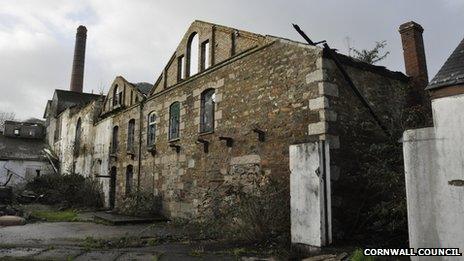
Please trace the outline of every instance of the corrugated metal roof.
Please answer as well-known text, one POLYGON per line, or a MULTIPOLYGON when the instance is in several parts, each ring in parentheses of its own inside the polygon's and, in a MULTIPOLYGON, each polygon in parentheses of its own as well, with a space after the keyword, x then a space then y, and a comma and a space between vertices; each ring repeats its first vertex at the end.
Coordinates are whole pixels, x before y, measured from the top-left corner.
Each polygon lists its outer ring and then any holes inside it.
POLYGON ((451 86, 455 85, 464 84, 464 38, 457 47, 449 57, 439 71, 435 76, 430 82, 426 88, 428 90, 451 86))

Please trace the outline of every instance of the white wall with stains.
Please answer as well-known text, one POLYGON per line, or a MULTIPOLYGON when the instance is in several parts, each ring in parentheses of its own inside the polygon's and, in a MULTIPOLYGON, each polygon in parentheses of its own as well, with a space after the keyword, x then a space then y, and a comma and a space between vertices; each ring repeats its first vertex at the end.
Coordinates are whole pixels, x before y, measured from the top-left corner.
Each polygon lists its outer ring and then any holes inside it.
MULTIPOLYGON (((410 246, 415 248, 426 247, 460 247, 462 253, 464 244, 464 115, 464 94, 432 100, 434 127, 414 130, 409 130, 404 133, 403 143, 407 199, 410 246)), ((442 258, 423 258, 415 260, 459 260, 455 258, 440 257, 442 258)), ((462 256, 460 260, 464 260, 462 256)))
POLYGON ((323 142, 317 142, 313 143, 308 143, 291 145, 289 150, 290 158, 290 191, 291 225, 291 240, 293 244, 302 244, 311 247, 319 247, 327 245, 331 243, 331 209, 330 196, 330 176, 329 165, 330 163, 328 146, 325 146, 323 142))

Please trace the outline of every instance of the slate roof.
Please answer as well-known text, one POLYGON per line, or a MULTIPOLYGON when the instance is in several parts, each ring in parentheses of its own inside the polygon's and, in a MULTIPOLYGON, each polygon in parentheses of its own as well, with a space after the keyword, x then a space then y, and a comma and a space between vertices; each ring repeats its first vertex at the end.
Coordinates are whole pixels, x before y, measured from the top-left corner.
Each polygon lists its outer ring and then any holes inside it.
POLYGON ((61 113, 63 111, 72 106, 84 104, 97 99, 101 97, 101 95, 97 94, 83 93, 65 90, 61 90, 57 89, 55 91, 57 98, 58 102, 57 107, 57 114, 61 113))
POLYGON ((146 82, 140 82, 138 83, 130 83, 133 85, 143 94, 145 95, 145 96, 149 94, 151 89, 152 89, 153 86, 154 85, 146 82))
POLYGON ((457 47, 449 57, 441 68, 435 76, 430 82, 426 88, 428 90, 440 88, 455 85, 464 84, 464 38, 457 47))
POLYGON ((46 159, 43 150, 46 145, 43 140, 39 140, 18 138, 7 137, 1 134, 0 135, 0 160, 29 160, 42 161, 46 159))

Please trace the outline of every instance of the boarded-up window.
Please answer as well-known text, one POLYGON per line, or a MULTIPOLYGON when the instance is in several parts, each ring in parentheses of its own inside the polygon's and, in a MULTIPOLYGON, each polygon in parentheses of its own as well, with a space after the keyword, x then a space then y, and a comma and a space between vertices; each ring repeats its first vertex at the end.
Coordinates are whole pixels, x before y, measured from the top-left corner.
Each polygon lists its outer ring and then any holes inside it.
POLYGON ((156 116, 154 112, 153 112, 149 114, 148 119, 147 138, 147 145, 150 147, 154 145, 155 144, 156 132, 156 116))
POLYGON ((127 144, 127 150, 131 152, 135 151, 134 150, 135 131, 135 119, 131 119, 128 124, 127 144))
POLYGON ((201 111, 200 132, 210 132, 214 130, 214 122, 215 100, 215 90, 213 89, 206 89, 201 95, 201 111))
POLYGON ((174 102, 170 107, 170 113, 169 120, 170 118, 169 124, 170 122, 169 131, 169 140, 171 140, 179 138, 179 134, 180 116, 180 103, 178 102, 174 102))

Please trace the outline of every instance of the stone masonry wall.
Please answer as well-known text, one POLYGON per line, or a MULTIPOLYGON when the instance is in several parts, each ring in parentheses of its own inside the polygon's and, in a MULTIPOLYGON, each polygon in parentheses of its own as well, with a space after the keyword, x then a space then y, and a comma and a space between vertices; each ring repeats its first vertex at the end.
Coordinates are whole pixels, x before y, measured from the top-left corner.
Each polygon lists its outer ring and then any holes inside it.
POLYGON ((170 217, 185 217, 196 216, 204 194, 208 189, 227 181, 246 182, 248 175, 271 175, 287 182, 289 177, 288 158, 288 148, 290 144, 305 142, 318 137, 309 137, 307 129, 308 122, 320 122, 319 113, 310 111, 307 100, 319 96, 319 84, 308 83, 311 74, 320 69, 322 49, 281 40, 231 61, 218 68, 196 78, 190 79, 172 88, 156 94, 149 98, 143 109, 143 119, 147 119, 149 112, 156 112, 157 118, 156 153, 148 152, 146 146, 146 127, 142 129, 142 161, 141 186, 163 196, 165 211, 170 217), (214 87, 216 95, 214 133, 199 134, 200 112, 200 96, 202 91, 214 87), (176 101, 181 102, 180 121, 180 139, 168 142, 169 106, 176 101), (220 135, 233 138, 234 142, 232 147, 227 147, 224 141, 219 140, 220 135), (259 141, 257 133, 253 132, 254 127, 265 131, 265 142, 259 141), (209 141, 209 153, 204 153, 202 144, 196 141, 199 138, 209 141), (179 154, 169 145, 180 146, 179 154))
MULTIPOLYGON (((335 232, 334 236, 335 240, 344 238, 349 231, 349 227, 356 223, 356 213, 361 205, 363 194, 357 190, 363 186, 353 184, 353 177, 356 168, 365 163, 358 161, 357 155, 360 144, 365 143, 375 147, 376 143, 389 139, 376 124, 366 108, 361 103, 350 87, 343 78, 339 70, 333 61, 326 59, 324 63, 324 70, 327 76, 324 80, 324 85, 329 86, 330 94, 326 95, 325 105, 327 109, 326 113, 332 121, 326 126, 329 136, 333 138, 330 146, 332 190, 333 227, 335 232)), ((354 83, 384 124, 389 129, 400 128, 395 123, 401 122, 402 113, 405 103, 405 91, 408 87, 408 78, 400 73, 391 72, 383 68, 362 64, 344 59, 340 59, 344 61, 344 67, 354 83)))

